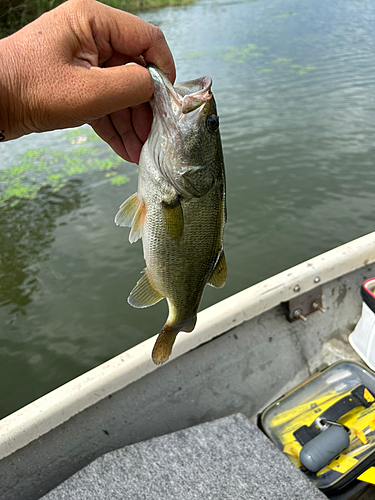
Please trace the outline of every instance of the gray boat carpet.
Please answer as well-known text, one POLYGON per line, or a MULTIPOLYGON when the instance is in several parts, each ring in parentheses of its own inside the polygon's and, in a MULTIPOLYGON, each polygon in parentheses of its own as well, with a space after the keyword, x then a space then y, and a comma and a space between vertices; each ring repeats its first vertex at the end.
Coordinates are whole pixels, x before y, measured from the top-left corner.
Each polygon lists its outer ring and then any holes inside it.
POLYGON ((242 414, 237 414, 122 448, 101 456, 43 497, 44 500, 183 500, 328 500, 282 453, 268 438, 242 414))

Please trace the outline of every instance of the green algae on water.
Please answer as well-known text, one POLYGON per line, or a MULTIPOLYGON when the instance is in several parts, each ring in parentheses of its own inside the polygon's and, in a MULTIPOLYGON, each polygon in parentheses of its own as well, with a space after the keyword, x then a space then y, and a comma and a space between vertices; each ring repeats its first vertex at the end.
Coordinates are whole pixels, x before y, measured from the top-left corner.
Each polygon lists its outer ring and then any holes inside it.
POLYGON ((20 155, 13 166, 5 170, 0 170, 0 206, 15 206, 22 199, 35 199, 42 188, 49 187, 53 192, 57 192, 67 185, 70 179, 95 171, 104 172, 103 179, 113 186, 121 186, 128 182, 129 178, 120 171, 127 164, 110 149, 104 150, 99 146, 100 138, 91 130, 84 128, 65 131, 61 136, 67 141, 67 147, 62 150, 55 150, 49 147, 31 149, 20 155))
POLYGON ((296 64, 290 64, 292 63, 292 59, 284 58, 278 58, 274 60, 271 62, 282 67, 288 68, 291 71, 301 76, 303 76, 316 69, 315 66, 296 64))
POLYGON ((213 47, 209 50, 190 50, 186 52, 187 56, 192 58, 215 57, 230 63, 242 64, 253 58, 256 58, 262 55, 266 49, 266 47, 258 47, 257 45, 250 43, 245 45, 224 47, 220 46, 213 47))
POLYGON ((283 58, 278 58, 272 61, 275 64, 289 64, 292 60, 293 59, 283 58))
POLYGON ((298 15, 297 13, 293 12, 288 12, 283 14, 277 15, 272 16, 276 19, 284 19, 289 17, 298 15))
POLYGON ((127 183, 130 179, 125 175, 119 176, 121 175, 117 175, 117 176, 110 179, 110 182, 112 185, 121 186, 127 183))
POLYGON ((262 54, 255 44, 249 44, 242 46, 228 47, 222 54, 222 58, 226 61, 237 63, 244 63, 248 60, 252 58, 258 57, 262 54))
POLYGON ((290 66, 291 69, 296 71, 300 76, 307 74, 311 71, 315 69, 315 67, 313 66, 305 66, 297 64, 294 64, 290 66))

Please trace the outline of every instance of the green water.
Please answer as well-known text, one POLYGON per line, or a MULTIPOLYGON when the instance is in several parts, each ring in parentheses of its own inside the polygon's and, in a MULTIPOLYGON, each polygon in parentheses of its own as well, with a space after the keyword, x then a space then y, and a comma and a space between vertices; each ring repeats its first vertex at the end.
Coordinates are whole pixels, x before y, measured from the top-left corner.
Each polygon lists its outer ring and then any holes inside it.
MULTIPOLYGON (((175 56, 179 81, 207 74, 213 78, 213 89, 218 104, 227 174, 228 221, 225 232, 225 248, 228 265, 228 282, 221 291, 207 287, 201 307, 206 307, 238 291, 302 261, 375 229, 374 162, 375 136, 375 72, 374 1, 279 0, 259 1, 199 0, 190 6, 149 12, 142 16, 162 28, 175 56)), ((0 417, 8 414, 54 388, 158 332, 168 312, 164 301, 143 311, 131 308, 125 301, 144 266, 140 241, 130 246, 127 228, 117 228, 112 221, 120 204, 137 189, 137 167, 119 160, 103 142, 96 139, 88 126, 76 131, 61 131, 29 136, 0 146, 0 352, 0 417)))

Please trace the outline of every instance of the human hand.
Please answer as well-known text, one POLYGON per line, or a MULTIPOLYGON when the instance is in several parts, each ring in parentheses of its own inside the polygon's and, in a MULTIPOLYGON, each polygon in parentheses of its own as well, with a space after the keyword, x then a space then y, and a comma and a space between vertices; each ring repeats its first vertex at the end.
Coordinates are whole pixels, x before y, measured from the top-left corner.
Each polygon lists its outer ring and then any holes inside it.
POLYGON ((9 37, 0 41, 0 140, 11 140, 30 133, 79 126, 87 122, 123 159, 138 163, 141 149, 148 135, 152 121, 152 113, 148 103, 153 93, 153 85, 150 73, 144 66, 148 63, 156 64, 174 83, 175 69, 173 58, 161 30, 137 17, 92 0, 68 0, 9 37))

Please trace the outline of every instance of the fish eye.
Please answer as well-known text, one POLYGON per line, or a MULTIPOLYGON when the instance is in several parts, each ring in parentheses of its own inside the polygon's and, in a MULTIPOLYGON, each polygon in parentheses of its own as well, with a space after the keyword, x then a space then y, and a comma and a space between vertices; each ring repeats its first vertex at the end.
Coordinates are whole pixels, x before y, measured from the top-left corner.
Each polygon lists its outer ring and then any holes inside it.
POLYGON ((210 131, 216 131, 219 127, 219 118, 217 115, 213 114, 212 114, 208 116, 207 121, 207 126, 210 131))

